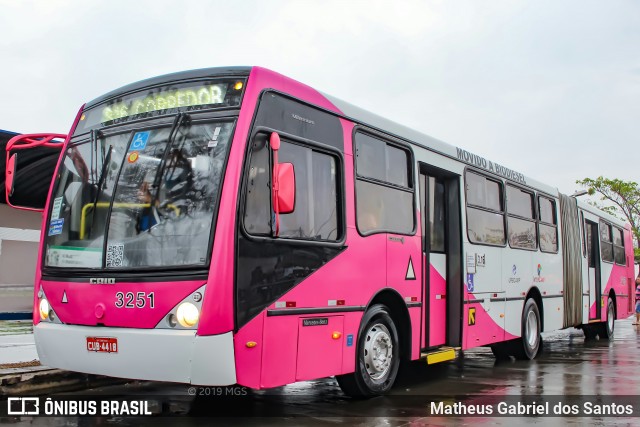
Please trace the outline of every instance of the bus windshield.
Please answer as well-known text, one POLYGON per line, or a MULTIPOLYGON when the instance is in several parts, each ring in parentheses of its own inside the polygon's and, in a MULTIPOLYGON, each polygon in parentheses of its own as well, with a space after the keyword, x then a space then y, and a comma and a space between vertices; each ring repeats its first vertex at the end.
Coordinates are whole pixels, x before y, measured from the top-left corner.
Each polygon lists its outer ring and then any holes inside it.
POLYGON ((93 132, 84 140, 69 145, 57 176, 50 208, 46 239, 45 266, 60 268, 122 269, 186 266, 205 266, 208 262, 209 244, 213 218, 216 211, 223 170, 234 125, 233 121, 225 120, 191 123, 185 114, 175 117, 174 124, 109 133, 93 132))

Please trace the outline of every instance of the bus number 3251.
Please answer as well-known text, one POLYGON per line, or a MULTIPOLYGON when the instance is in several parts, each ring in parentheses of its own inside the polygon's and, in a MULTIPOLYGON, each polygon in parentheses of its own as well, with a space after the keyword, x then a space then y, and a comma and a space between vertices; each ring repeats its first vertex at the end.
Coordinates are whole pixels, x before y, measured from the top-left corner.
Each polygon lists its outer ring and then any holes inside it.
POLYGON ((118 308, 144 308, 147 304, 147 299, 150 308, 154 308, 154 294, 155 293, 151 292, 147 294, 144 292, 138 292, 134 294, 133 292, 129 292, 125 293, 121 292, 117 292, 115 305, 118 308))

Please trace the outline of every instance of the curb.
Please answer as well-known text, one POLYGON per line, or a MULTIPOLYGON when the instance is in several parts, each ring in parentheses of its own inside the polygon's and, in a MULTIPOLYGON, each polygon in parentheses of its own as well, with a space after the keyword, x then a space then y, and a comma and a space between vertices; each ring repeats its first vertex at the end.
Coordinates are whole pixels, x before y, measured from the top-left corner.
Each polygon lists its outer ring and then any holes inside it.
POLYGON ((61 392, 65 392, 81 390, 108 385, 124 384, 131 380, 68 371, 41 366, 30 366, 32 367, 2 369, 0 372, 0 397, 7 396, 30 396, 61 392))

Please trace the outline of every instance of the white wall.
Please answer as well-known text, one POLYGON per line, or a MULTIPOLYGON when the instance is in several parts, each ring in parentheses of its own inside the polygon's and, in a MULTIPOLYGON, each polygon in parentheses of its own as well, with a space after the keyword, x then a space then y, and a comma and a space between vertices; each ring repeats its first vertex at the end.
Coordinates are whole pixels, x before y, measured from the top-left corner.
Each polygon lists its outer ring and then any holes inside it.
POLYGON ((32 212, 13 209, 4 204, 0 204, 0 286, 28 286, 32 288, 35 269, 42 216, 40 212, 32 212))

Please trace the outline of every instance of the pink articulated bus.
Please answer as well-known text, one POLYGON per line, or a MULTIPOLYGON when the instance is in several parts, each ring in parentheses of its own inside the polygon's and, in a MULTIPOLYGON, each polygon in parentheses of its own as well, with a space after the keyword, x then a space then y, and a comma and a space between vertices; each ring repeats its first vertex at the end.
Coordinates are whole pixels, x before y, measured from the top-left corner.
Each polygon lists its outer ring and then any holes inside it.
POLYGON ((153 78, 122 87, 82 106, 68 136, 37 134, 15 137, 7 148, 7 195, 10 204, 20 179, 19 159, 22 151, 40 145, 61 147, 61 154, 46 204, 36 276, 33 321, 38 354, 43 365, 69 370, 127 378, 207 385, 239 385, 260 389, 334 375, 349 396, 372 396, 390 391, 402 361, 425 359, 428 364, 454 359, 458 351, 489 345, 497 357, 535 358, 541 348, 541 332, 571 327, 582 328, 587 337, 611 338, 615 320, 632 314, 633 254, 631 228, 609 215, 504 166, 382 118, 259 66, 195 70, 153 78))

